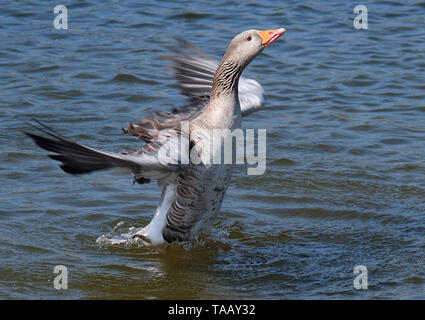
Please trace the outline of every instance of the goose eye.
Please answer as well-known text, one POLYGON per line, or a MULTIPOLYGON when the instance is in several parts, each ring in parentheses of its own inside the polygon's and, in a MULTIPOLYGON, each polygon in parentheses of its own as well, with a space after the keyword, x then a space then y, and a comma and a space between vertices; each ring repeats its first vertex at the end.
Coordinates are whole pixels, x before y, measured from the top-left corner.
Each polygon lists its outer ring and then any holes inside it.
POLYGON ((249 41, 251 41, 252 38, 251 35, 249 35, 246 40, 249 41))

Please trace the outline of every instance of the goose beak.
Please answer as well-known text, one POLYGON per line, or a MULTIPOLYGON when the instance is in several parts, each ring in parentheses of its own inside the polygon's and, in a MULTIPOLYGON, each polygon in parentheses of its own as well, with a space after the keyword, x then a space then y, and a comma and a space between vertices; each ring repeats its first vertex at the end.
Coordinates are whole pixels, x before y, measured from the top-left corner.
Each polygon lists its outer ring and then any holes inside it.
POLYGON ((278 28, 280 29, 262 31, 258 31, 258 34, 261 36, 262 40, 262 45, 265 47, 271 44, 272 43, 287 31, 283 28, 278 28))

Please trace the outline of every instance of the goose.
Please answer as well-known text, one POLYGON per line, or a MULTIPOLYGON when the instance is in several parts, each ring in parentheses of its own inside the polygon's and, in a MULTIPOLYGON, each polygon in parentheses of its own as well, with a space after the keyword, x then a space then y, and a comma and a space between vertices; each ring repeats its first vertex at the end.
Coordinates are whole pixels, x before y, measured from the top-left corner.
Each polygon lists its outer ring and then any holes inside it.
POLYGON ((180 127, 166 128, 154 136, 149 136, 149 130, 143 131, 143 126, 139 126, 146 142, 140 150, 120 153, 108 152, 94 149, 69 140, 37 120, 38 125, 33 125, 39 134, 31 132, 23 132, 40 147, 50 152, 49 158, 61 162, 60 169, 69 174, 81 174, 118 167, 127 168, 132 172, 135 181, 142 184, 155 180, 162 189, 160 201, 151 222, 145 227, 135 230, 133 235, 153 245, 192 240, 197 235, 207 230, 219 212, 221 204, 228 186, 234 164, 213 164, 205 160, 204 155, 220 153, 221 146, 207 145, 208 137, 214 129, 231 130, 241 127, 241 109, 238 88, 241 73, 248 64, 269 45, 286 32, 284 28, 263 31, 249 30, 238 34, 230 43, 221 61, 215 71, 207 103, 195 117, 190 117, 188 124, 190 134, 180 127), (187 159, 187 155, 183 150, 182 145, 188 146, 189 151, 195 150, 198 155, 198 162, 187 159), (163 149, 167 147, 169 157, 163 157, 163 149))

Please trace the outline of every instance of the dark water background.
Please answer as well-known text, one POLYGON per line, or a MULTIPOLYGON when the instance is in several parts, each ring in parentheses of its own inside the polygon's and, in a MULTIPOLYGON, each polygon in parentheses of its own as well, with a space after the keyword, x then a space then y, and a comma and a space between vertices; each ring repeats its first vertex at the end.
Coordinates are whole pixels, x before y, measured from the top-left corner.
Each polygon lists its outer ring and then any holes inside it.
POLYGON ((264 298, 268 299, 331 298, 366 299, 370 298, 425 299, 425 4, 424 0, 392 1, 244 1, 91 1, 2 1, 0 12, 0 295, 2 299, 147 298, 264 298), (161 193, 155 184, 133 186, 128 172, 118 170, 77 177, 67 175, 21 132, 31 118, 40 119, 74 140, 93 147, 113 151, 138 149, 139 145, 133 138, 121 134, 121 127, 155 110, 169 110, 172 105, 182 105, 186 101, 173 87, 173 79, 160 55, 170 53, 165 45, 174 44, 176 35, 184 37, 219 59, 235 34, 248 29, 269 29, 283 26, 288 30, 284 37, 269 47, 243 73, 259 81, 267 93, 266 108, 244 119, 245 128, 267 128, 267 172, 261 176, 246 176, 246 168, 237 168, 218 219, 210 234, 199 243, 155 248, 95 243, 100 236, 110 237, 149 223, 161 193), (369 30, 355 30, 353 9, 356 4, 365 4, 369 11, 369 30), (57 291, 53 286, 55 265, 66 265, 69 273, 69 290, 57 291), (361 291, 353 289, 354 267, 360 263, 368 268, 369 288, 361 291), (53 9, 58 3, 68 7, 68 30, 55 30, 53 9))

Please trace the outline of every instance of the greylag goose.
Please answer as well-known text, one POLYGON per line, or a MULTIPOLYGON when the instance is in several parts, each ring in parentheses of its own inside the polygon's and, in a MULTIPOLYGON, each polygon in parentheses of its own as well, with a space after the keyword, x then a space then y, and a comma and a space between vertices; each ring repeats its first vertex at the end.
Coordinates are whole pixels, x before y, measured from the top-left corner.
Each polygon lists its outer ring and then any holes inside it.
POLYGON ((117 167, 127 168, 132 172, 136 181, 140 183, 147 183, 154 178, 163 189, 159 204, 152 220, 146 227, 138 229, 133 235, 148 241, 154 245, 166 242, 185 241, 193 239, 195 235, 207 228, 218 213, 231 176, 233 164, 213 164, 205 160, 204 154, 221 154, 221 145, 206 146, 207 136, 217 129, 233 130, 241 127, 241 111, 238 90, 239 79, 243 70, 260 52, 283 34, 286 29, 281 29, 263 31, 251 30, 243 32, 233 39, 215 72, 208 101, 196 117, 190 117, 189 127, 190 135, 179 127, 164 130, 155 137, 145 138, 146 144, 138 151, 123 153, 104 152, 72 142, 41 123, 35 127, 46 136, 25 132, 40 147, 53 153, 49 157, 62 163, 60 168, 68 174, 82 174, 117 167), (191 151, 195 149, 201 161, 181 161, 187 157, 179 146, 185 144, 191 151), (170 157, 166 162, 160 155, 166 145, 168 148, 170 157))

